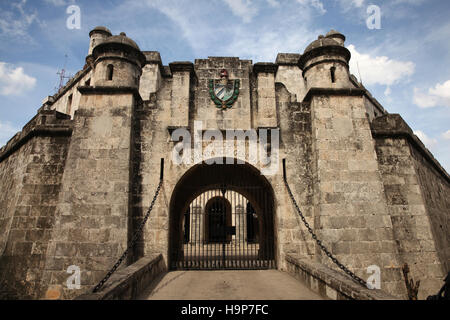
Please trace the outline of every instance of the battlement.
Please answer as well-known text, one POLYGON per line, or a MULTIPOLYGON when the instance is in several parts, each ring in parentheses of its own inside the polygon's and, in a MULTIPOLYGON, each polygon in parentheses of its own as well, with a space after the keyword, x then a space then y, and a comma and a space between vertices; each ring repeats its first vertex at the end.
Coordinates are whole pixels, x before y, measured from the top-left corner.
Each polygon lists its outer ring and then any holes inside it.
POLYGON ((6 145, 0 148, 0 163, 6 158, 17 150, 28 141, 35 136, 70 136, 72 132, 73 124, 68 115, 52 110, 41 110, 24 126, 22 130, 15 135, 8 141, 6 145))

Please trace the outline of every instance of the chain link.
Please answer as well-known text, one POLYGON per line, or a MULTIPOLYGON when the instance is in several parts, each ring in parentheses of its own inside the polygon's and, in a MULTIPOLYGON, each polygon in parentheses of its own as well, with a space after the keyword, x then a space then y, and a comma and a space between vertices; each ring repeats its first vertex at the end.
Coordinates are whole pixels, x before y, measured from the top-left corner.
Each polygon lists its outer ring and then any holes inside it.
POLYGON ((93 294, 99 291, 121 264, 128 254, 131 249, 132 249, 142 233, 144 227, 149 217, 160 191, 162 184, 163 180, 161 179, 159 183, 152 201, 150 206, 145 216, 138 229, 134 234, 132 239, 129 244, 127 248, 122 255, 118 260, 110 271, 106 275, 97 285, 93 290, 93 294))
POLYGON ((342 270, 347 274, 354 280, 360 284, 366 287, 367 285, 366 281, 365 281, 356 275, 340 262, 337 258, 333 256, 317 237, 316 235, 306 220, 299 207, 293 195, 288 183, 285 179, 285 185, 287 189, 291 199, 294 205, 304 224, 313 238, 324 253, 342 270))

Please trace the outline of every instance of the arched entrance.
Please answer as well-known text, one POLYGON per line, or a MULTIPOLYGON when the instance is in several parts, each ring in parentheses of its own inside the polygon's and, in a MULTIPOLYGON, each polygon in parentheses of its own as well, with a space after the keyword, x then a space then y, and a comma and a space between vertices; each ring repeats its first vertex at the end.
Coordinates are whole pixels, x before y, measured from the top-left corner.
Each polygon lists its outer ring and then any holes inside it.
MULTIPOLYGON (((232 236, 231 232, 227 232, 232 225, 232 210, 230 202, 223 196, 221 197, 215 197, 211 199, 206 203, 204 211, 204 229, 205 241, 208 243, 219 243, 228 242, 228 243, 232 240, 232 236)), ((186 220, 183 222, 186 223, 186 220)))
POLYGON ((204 163, 196 165, 186 172, 177 184, 172 195, 170 205, 170 213, 169 264, 171 269, 258 269, 275 268, 274 199, 272 187, 265 177, 255 168, 248 164, 226 164, 225 158, 222 164, 215 164, 209 165, 204 163))

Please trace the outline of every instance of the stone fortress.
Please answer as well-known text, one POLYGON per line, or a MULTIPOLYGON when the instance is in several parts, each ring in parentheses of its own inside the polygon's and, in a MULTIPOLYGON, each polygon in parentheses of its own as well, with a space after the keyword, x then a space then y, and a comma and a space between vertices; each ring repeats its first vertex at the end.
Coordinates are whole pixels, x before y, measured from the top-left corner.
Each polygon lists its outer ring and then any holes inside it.
MULTIPOLYGON (((45 99, 36 116, 0 150, 0 286, 18 298, 45 299, 52 298, 71 299, 89 290, 101 280, 125 249, 152 200, 159 178, 161 157, 166 160, 163 186, 140 240, 122 267, 147 256, 162 254, 169 269, 176 269, 190 238, 186 236, 186 210, 201 193, 224 189, 220 181, 227 181, 230 191, 246 196, 239 213, 251 202, 254 222, 245 219, 245 232, 238 231, 232 236, 248 238, 250 224, 259 224, 252 241, 269 250, 258 255, 274 261, 273 268, 287 270, 291 257, 318 262, 330 268, 337 268, 317 246, 299 218, 285 188, 281 160, 276 175, 260 175, 261 167, 246 164, 173 164, 172 155, 175 144, 170 134, 181 127, 193 133, 195 121, 201 121, 204 129, 278 130, 280 137, 279 159, 286 159, 286 174, 294 195, 309 223, 327 248, 345 265, 363 279, 368 279, 367 267, 375 265, 381 268, 381 290, 403 299, 407 296, 401 268, 405 262, 410 266, 412 279, 420 280, 419 299, 438 292, 450 267, 450 177, 398 114, 389 114, 349 71, 350 52, 344 46, 345 36, 334 30, 311 43, 303 53, 279 53, 275 63, 258 63, 233 57, 211 57, 190 62, 174 62, 164 66, 158 51, 143 51, 123 33, 114 36, 106 27, 97 27, 90 32, 90 44, 85 66, 56 94, 45 99), (224 77, 224 69, 229 81, 238 80, 231 105, 218 105, 214 82, 224 77), (68 268, 75 265, 81 269, 81 290, 67 288, 68 268)), ((209 245, 232 240, 218 237, 209 239, 209 245)), ((195 206, 197 212, 204 212, 207 203, 195 206)), ((233 217, 227 226, 233 227, 233 217)))

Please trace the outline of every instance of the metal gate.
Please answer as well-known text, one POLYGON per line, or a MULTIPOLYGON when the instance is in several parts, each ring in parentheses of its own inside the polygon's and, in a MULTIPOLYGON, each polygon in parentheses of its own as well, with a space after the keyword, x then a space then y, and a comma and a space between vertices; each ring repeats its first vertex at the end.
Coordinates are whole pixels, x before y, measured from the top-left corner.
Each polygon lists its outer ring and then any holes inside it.
MULTIPOLYGON (((267 230, 267 222, 263 211, 268 209, 266 205, 259 203, 252 203, 241 193, 223 187, 205 191, 191 201, 185 210, 182 225, 183 235, 178 246, 177 260, 174 267, 178 269, 262 269, 275 268, 273 237, 267 230)), ((265 202, 259 197, 257 202, 265 202)))

